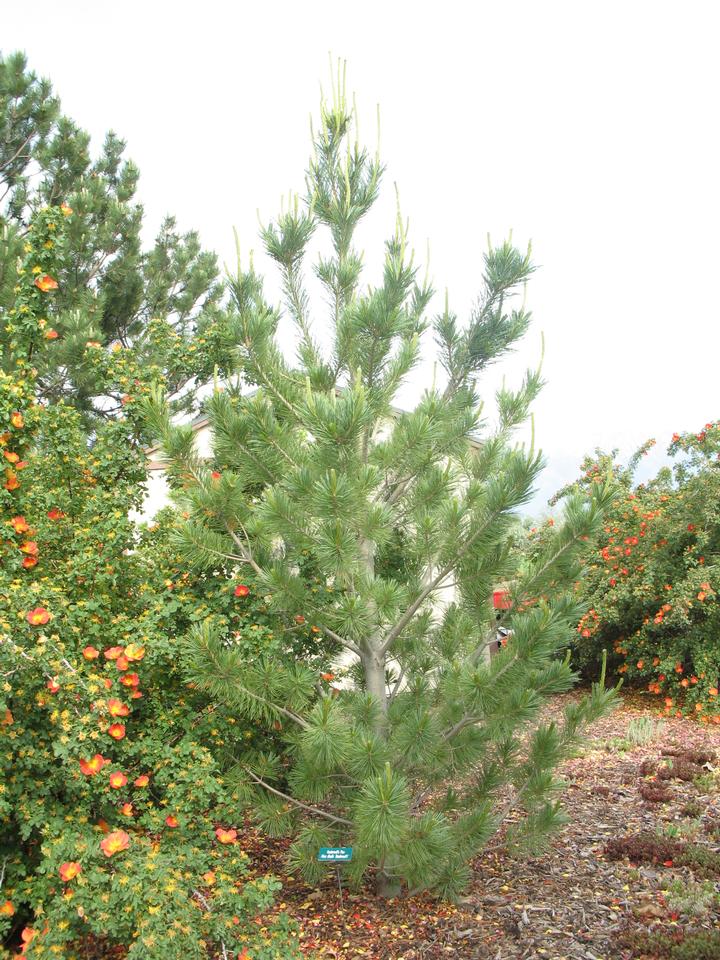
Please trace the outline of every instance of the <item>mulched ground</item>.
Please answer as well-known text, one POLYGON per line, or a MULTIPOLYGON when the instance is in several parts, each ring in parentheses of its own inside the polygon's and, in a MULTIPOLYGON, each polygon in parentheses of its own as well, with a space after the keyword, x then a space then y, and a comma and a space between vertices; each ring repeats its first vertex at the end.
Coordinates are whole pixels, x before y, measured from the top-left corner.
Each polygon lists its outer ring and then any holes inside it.
MULTIPOLYGON (((612 839, 660 829, 714 851, 720 851, 720 831, 708 831, 715 824, 720 825, 720 784, 709 767, 699 783, 670 779, 658 784, 670 790, 670 799, 663 803, 647 803, 638 792, 640 784, 655 784, 653 773, 643 776, 639 768, 644 761, 661 764, 663 748, 684 751, 716 750, 720 758, 720 731, 683 719, 667 719, 655 740, 637 747, 622 741, 633 718, 655 716, 643 695, 626 695, 621 708, 589 729, 582 755, 564 764, 561 771, 568 783, 563 802, 571 819, 544 856, 524 861, 511 860, 500 850, 477 859, 468 895, 457 905, 441 904, 427 897, 380 901, 368 894, 350 895, 345 891, 342 906, 332 867, 321 889, 314 889, 284 872, 284 842, 246 834, 242 842, 258 870, 275 872, 285 885, 278 906, 298 922, 304 951, 335 960, 437 960, 456 957, 477 960, 610 960, 635 960, 648 955, 627 939, 632 933, 662 932, 669 942, 689 929, 720 930, 720 914, 714 907, 695 918, 672 912, 663 892, 674 879, 693 880, 692 870, 668 863, 636 863, 609 860, 605 855, 606 844, 612 839)), ((551 710, 561 712, 565 699, 557 698, 551 710)))

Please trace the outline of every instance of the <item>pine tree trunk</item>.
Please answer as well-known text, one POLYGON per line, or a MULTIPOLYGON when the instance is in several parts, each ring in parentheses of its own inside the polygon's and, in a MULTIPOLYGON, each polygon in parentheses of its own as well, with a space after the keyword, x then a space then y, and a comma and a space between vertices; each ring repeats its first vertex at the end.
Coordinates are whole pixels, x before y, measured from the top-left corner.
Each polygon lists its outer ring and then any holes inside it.
MULTIPOLYGON (((379 739, 385 740, 387 736, 387 720, 388 698, 386 683, 385 657, 379 653, 372 638, 366 642, 365 651, 361 657, 364 673, 366 690, 377 700, 380 709, 375 731, 379 739)), ((377 867, 375 878, 375 888, 377 896, 388 899, 399 896, 401 891, 400 882, 386 873, 386 862, 384 859, 377 867)), ((360 547, 369 575, 374 574, 374 545, 371 541, 363 540, 360 547)))
POLYGON ((398 879, 387 875, 382 865, 378 867, 375 880, 375 890, 377 896, 388 899, 399 896, 401 892, 401 885, 398 879))
POLYGON ((378 702, 380 709, 380 715, 376 729, 376 733, 381 739, 385 739, 386 733, 386 717, 388 702, 385 678, 385 663, 384 658, 371 648, 362 658, 362 663, 364 671, 366 689, 378 702))

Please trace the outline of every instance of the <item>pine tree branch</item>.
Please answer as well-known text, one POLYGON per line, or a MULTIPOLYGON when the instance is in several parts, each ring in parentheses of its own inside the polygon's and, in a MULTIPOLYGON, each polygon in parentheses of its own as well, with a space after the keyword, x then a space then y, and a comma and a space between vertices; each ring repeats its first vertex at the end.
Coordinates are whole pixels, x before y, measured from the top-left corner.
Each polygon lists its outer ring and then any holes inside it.
POLYGON ((313 814, 324 817, 334 822, 350 826, 353 826, 352 822, 346 819, 339 817, 315 807, 310 806, 301 802, 271 786, 252 772, 246 765, 242 767, 251 778, 255 782, 271 793, 283 799, 294 806, 301 808, 313 814))
POLYGON ((317 625, 325 635, 339 643, 359 656, 362 656, 360 648, 350 641, 344 638, 326 626, 319 622, 317 625))
POLYGON ((454 569, 462 558, 496 518, 494 513, 485 523, 480 525, 477 529, 456 552, 453 560, 440 571, 421 592, 389 632, 379 652, 381 656, 386 654, 392 644, 410 622, 429 595, 433 592, 454 569))
POLYGON ((445 743, 458 733, 468 726, 472 725, 479 722, 483 719, 482 717, 466 715, 451 728, 448 732, 444 734, 442 738, 445 743))
MULTIPOLYGON (((248 543, 244 544, 234 531, 226 524, 226 528, 231 537, 242 553, 244 561, 250 564, 257 575, 262 576, 263 572, 259 565, 255 561, 248 543)), ((242 529, 247 541, 247 533, 243 527, 242 529)))
POLYGON ((302 335, 303 348, 311 355, 314 362, 318 364, 322 361, 318 349, 312 338, 309 319, 306 314, 307 297, 301 281, 299 263, 291 266, 283 265, 284 279, 291 313, 302 335))
MULTIPOLYGON (((584 534, 577 533, 565 544, 549 558, 539 571, 533 574, 530 580, 530 585, 541 583, 544 574, 573 546, 581 539, 584 534)), ((528 585, 525 583, 525 592, 517 599, 521 602, 531 595, 534 591, 528 589, 528 585)))
MULTIPOLYGON (((466 727, 479 722, 486 718, 482 717, 476 717, 469 715, 465 715, 461 720, 456 723, 448 732, 443 735, 442 740, 446 742, 466 727)), ((518 657, 516 653, 502 669, 501 669, 491 678, 494 683, 518 661, 518 657)))
POLYGON ((405 673, 405 665, 401 669, 401 670, 397 680, 394 685, 393 688, 388 697, 388 704, 392 703, 396 696, 399 691, 400 685, 404 677, 405 673))
POLYGON ((272 473, 267 467, 251 450, 248 446, 239 442, 235 441, 239 449, 262 471, 263 471, 270 484, 276 483, 278 478, 272 474, 272 473))
MULTIPOLYGON (((194 541, 190 535, 190 538, 196 547, 200 549, 205 553, 222 558, 222 560, 240 562, 249 562, 245 556, 238 556, 213 549, 202 544, 195 539, 194 541)), ((191 528, 187 527, 185 529, 186 536, 191 528)))
MULTIPOLYGON (((251 690, 238 679, 238 674, 227 670, 212 648, 207 642, 202 642, 201 648, 204 655, 213 668, 213 676, 220 679, 227 684, 234 684, 233 689, 253 700, 286 717, 299 725, 305 730, 309 730, 312 726, 305 719, 292 711, 273 702, 251 690)), ((232 696, 228 694, 226 690, 216 694, 217 698, 227 703, 232 703, 232 696)), ((204 683, 205 688, 213 692, 212 684, 204 683)))

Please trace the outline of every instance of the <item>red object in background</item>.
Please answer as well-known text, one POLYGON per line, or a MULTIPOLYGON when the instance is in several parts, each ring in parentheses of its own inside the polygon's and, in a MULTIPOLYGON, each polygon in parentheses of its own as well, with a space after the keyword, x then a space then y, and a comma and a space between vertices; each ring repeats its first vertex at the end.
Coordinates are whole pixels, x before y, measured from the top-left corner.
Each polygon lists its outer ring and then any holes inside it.
POLYGON ((506 610, 511 608, 510 594, 508 590, 495 590, 493 593, 493 607, 497 610, 506 610))

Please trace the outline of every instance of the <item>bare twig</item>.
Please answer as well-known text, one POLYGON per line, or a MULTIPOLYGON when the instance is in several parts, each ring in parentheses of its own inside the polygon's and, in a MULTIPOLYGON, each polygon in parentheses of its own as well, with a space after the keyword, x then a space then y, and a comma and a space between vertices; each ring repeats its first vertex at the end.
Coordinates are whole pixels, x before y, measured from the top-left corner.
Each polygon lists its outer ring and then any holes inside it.
POLYGON ((268 791, 294 805, 316 815, 324 817, 334 822, 352 826, 352 822, 348 820, 334 815, 321 809, 307 805, 276 789, 271 786, 252 772, 246 765, 242 767, 250 777, 254 781, 268 791))

